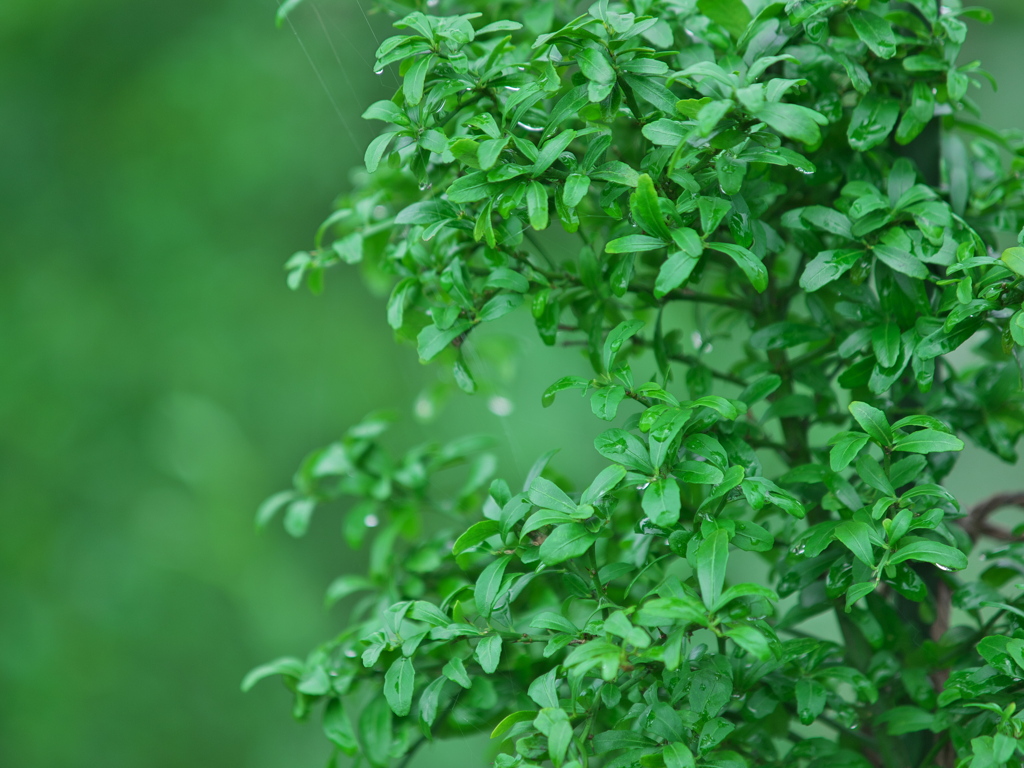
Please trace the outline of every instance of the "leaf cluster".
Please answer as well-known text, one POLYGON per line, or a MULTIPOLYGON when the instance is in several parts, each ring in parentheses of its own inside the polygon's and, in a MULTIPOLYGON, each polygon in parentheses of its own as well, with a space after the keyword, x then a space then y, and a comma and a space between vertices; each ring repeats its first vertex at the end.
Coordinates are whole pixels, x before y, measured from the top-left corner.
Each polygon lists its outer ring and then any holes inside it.
POLYGON ((348 498, 344 530, 350 546, 370 548, 369 575, 340 577, 327 594, 352 606, 344 631, 304 660, 284 659, 254 671, 247 682, 282 674, 303 717, 322 702, 324 731, 339 750, 381 768, 409 758, 425 739, 490 729, 500 766, 689 768, 1007 766, 1024 761, 1024 721, 1016 710, 1024 675, 1024 553, 1018 532, 986 526, 942 486, 966 441, 1011 462, 1024 427, 1021 354, 1024 347, 1024 137, 985 126, 968 92, 987 76, 977 63, 958 62, 969 19, 988 21, 987 12, 932 0, 634 0, 614 2, 440 0, 420 9, 389 2, 399 34, 381 43, 375 64, 402 76, 395 98, 370 105, 363 117, 383 123, 352 189, 316 234, 314 247, 289 260, 289 283, 319 289, 335 264, 360 264, 373 282, 390 282, 387 321, 400 338, 449 371, 451 386, 472 394, 481 387, 462 352, 510 313, 529 314, 543 343, 578 351, 593 375, 564 375, 541 395, 547 406, 562 392, 578 391, 601 425, 591 446, 607 465, 594 477, 573 485, 540 457, 521 484, 504 480, 478 438, 391 454, 379 440, 388 420, 375 415, 303 462, 293 489, 271 498, 259 514, 264 523, 281 509, 288 532, 301 536, 315 507, 348 498))

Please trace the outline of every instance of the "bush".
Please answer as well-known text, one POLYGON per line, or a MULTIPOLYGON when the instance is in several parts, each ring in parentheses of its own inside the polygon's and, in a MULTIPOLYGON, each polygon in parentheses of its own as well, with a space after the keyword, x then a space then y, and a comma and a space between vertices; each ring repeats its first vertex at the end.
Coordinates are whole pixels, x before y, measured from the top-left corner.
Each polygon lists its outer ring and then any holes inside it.
POLYGON ((352 547, 369 546, 369 574, 341 576, 329 589, 329 601, 362 593, 343 632, 303 660, 283 659, 254 671, 245 685, 280 672, 302 717, 323 703, 323 728, 338 750, 378 767, 406 764, 425 739, 491 730, 498 766, 845 767, 1007 766, 1024 762, 1024 721, 1014 708, 1024 693, 1024 553, 1020 535, 989 519, 1001 506, 1024 505, 1024 497, 1000 496, 966 511, 942 485, 967 440, 1010 463, 1024 426, 1020 349, 1024 343, 1024 242, 1009 248, 1021 222, 1024 140, 980 124, 968 93, 984 70, 956 63, 969 18, 985 20, 986 12, 931 0, 635 0, 579 6, 569 0, 439 0, 403 16, 377 53, 376 70, 396 66, 404 81, 394 99, 373 104, 364 115, 388 126, 366 151, 366 172, 317 234, 314 249, 291 258, 289 283, 319 289, 329 267, 361 262, 375 279, 394 278, 386 321, 467 393, 478 387, 462 353, 480 325, 529 311, 544 342, 584 356, 594 376, 560 378, 542 395, 546 404, 566 389, 582 393, 605 428, 592 444, 608 466, 575 489, 539 459, 521 484, 493 478, 495 462, 476 438, 389 455, 378 440, 389 419, 374 415, 302 463, 293 489, 270 499, 259 514, 264 523, 281 509, 288 532, 302 535, 315 506, 354 496, 344 529, 352 547), (458 483, 436 476, 456 464, 465 467, 458 483))

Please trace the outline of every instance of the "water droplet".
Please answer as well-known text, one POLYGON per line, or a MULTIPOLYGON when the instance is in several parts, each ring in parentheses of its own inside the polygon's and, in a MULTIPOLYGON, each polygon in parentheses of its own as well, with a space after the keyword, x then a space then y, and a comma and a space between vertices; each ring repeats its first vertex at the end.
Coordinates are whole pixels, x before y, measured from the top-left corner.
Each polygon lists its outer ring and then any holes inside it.
POLYGON ((950 572, 954 570, 953 568, 938 564, 935 565, 941 570, 948 572, 950 572))
POLYGON ((419 183, 419 187, 420 191, 429 191, 432 187, 432 183, 427 181, 419 183))
POLYGON ((514 410, 514 404, 508 398, 501 396, 493 396, 488 402, 488 409, 497 416, 504 417, 511 415, 514 410))
POLYGON ((702 348, 703 342, 702 336, 699 331, 694 331, 691 335, 691 341, 695 349, 699 350, 702 348))
POLYGON ((376 515, 371 513, 365 516, 364 521, 365 526, 369 528, 373 528, 379 526, 379 519, 376 515))
POLYGON ((537 127, 526 124, 522 122, 518 122, 517 125, 525 130, 532 132, 541 132, 545 129, 542 127, 537 127))
POLYGON ((518 87, 509 86, 505 86, 505 89, 508 90, 515 92, 520 90, 520 88, 518 87))
POLYGON ((814 171, 813 171, 798 167, 796 167, 796 170, 801 174, 807 176, 813 175, 814 171))
POLYGON ((351 649, 347 649, 344 653, 346 657, 351 658, 355 658, 357 655, 356 651, 351 649))
POLYGON ((384 70, 383 68, 382 68, 378 70, 374 70, 374 74, 379 76, 383 74, 384 70))

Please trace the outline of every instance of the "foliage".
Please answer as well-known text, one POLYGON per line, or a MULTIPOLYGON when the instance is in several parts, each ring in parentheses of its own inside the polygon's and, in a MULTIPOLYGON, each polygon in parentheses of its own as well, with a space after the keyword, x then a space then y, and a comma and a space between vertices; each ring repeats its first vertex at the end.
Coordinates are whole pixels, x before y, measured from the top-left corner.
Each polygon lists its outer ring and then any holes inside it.
POLYGON ((495 766, 888 766, 1005 766, 1024 761, 1024 721, 1015 709, 1024 687, 1024 553, 1017 534, 985 521, 998 504, 967 512, 942 485, 967 439, 1009 462, 1024 428, 1021 351, 1024 341, 1024 232, 1009 249, 1024 210, 1024 140, 981 124, 967 92, 985 72, 956 62, 969 19, 988 15, 955 2, 851 0, 637 0, 597 3, 445 0, 403 15, 377 53, 376 70, 397 66, 402 89, 364 114, 388 126, 366 151, 366 174, 316 235, 315 249, 292 257, 289 282, 319 289, 329 266, 362 262, 373 277, 394 276, 386 318, 400 339, 415 340, 422 361, 440 360, 469 394, 478 387, 462 351, 479 327, 528 306, 543 341, 580 349, 594 374, 558 379, 542 397, 576 389, 608 427, 592 443, 608 467, 576 489, 539 459, 521 485, 493 478, 495 463, 476 438, 391 455, 378 440, 389 419, 376 414, 304 461, 293 490, 277 495, 259 513, 263 523, 283 508, 286 529, 300 536, 318 504, 355 496, 344 527, 351 546, 370 546, 369 575, 344 575, 329 588, 329 601, 360 593, 347 629, 303 661, 286 658, 253 672, 246 684, 278 672, 294 692, 298 717, 322 702, 324 730, 339 750, 381 767, 408 758, 425 739, 487 729, 500 747, 495 766), (463 464, 460 484, 435 475, 463 464))

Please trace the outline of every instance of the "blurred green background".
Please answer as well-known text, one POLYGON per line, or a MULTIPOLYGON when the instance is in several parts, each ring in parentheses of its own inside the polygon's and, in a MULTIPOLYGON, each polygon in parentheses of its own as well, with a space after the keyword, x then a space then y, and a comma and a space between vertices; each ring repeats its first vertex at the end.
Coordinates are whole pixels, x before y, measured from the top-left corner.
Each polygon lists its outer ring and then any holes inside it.
MULTIPOLYGON (((33 767, 320 766, 330 752, 316 726, 291 723, 287 695, 274 682, 240 695, 239 680, 250 667, 279 655, 303 653, 338 628, 340 616, 322 609, 323 589, 336 574, 360 566, 340 541, 337 519, 322 515, 305 541, 291 541, 277 527, 256 535, 252 515, 261 499, 285 486, 303 453, 332 439, 369 409, 396 405, 408 414, 416 394, 436 380, 408 348, 395 348, 383 319, 382 299, 367 293, 354 271, 333 273, 321 298, 286 290, 281 265, 290 252, 306 247, 372 133, 357 117, 371 101, 390 96, 395 78, 370 72, 376 40, 390 33, 382 18, 364 15, 372 0, 308 0, 282 30, 273 28, 274 1, 4 0, 0 7, 0 503, 0 765, 33 767)), ((489 373, 517 410, 505 421, 488 412, 485 397, 450 405, 445 434, 480 429, 496 434, 508 476, 519 477, 536 454, 581 428, 589 439, 596 426, 568 399, 541 414, 537 393, 557 374, 527 327, 509 326, 510 340, 528 352, 529 367, 489 373)), ((1018 0, 989 0, 998 15, 995 26, 975 26, 964 60, 981 58, 1002 89, 975 93, 993 124, 1024 127, 1024 8, 1018 0)), ((1023 473, 972 452, 954 476, 955 489, 965 500, 1020 486, 1023 473)), ((398 444, 435 436, 439 428, 404 419, 398 444)), ((426 752, 416 765, 428 765, 440 756, 426 752)))

